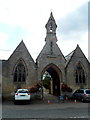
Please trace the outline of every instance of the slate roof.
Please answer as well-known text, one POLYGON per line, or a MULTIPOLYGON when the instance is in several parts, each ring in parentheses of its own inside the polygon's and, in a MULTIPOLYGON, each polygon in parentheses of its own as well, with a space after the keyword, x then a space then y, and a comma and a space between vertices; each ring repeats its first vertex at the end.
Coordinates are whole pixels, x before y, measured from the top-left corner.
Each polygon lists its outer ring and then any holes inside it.
POLYGON ((74 50, 71 52, 66 56, 65 55, 66 62, 66 66, 67 64, 70 60, 75 50, 74 50))

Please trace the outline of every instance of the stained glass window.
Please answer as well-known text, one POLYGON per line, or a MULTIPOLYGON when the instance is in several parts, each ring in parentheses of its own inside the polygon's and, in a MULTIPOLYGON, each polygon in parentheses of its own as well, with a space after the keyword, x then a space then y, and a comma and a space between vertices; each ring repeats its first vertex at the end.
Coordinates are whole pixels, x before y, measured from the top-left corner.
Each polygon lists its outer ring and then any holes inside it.
POLYGON ((25 67, 22 61, 19 61, 19 62, 16 67, 15 69, 14 76, 14 82, 25 82, 26 76, 26 72, 25 67))
POLYGON ((84 69, 82 67, 80 63, 79 63, 76 69, 76 84, 85 84, 86 81, 84 69))

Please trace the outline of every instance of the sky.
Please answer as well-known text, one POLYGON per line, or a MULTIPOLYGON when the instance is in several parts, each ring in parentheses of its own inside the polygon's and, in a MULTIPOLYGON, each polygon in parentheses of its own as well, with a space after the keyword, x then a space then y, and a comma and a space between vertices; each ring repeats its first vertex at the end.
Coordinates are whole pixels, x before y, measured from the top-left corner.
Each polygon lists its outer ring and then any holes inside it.
POLYGON ((45 44, 46 30, 45 26, 50 16, 50 13, 53 12, 53 15, 55 19, 57 25, 57 29, 56 34, 58 39, 57 43, 64 56, 68 55, 71 51, 72 52, 76 47, 78 43, 80 47, 87 58, 88 58, 88 1, 90 0, 0 0, 0 59, 7 60, 16 48, 21 41, 23 40, 33 59, 35 60, 39 54, 45 44))

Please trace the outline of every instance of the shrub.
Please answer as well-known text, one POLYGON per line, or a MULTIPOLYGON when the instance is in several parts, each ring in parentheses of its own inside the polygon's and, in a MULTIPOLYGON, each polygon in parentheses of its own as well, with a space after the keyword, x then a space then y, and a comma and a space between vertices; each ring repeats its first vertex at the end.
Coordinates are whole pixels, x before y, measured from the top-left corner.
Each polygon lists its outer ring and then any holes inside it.
POLYGON ((72 88, 71 88, 66 84, 63 83, 61 86, 61 90, 64 92, 72 92, 72 88))
POLYGON ((30 87, 30 92, 33 93, 38 92, 42 86, 41 83, 36 83, 31 89, 30 87))

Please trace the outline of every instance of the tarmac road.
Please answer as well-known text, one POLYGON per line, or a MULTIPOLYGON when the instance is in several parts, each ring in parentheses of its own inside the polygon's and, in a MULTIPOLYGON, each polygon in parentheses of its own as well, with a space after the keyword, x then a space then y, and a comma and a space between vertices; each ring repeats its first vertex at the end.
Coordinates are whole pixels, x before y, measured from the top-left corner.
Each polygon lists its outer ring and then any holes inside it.
POLYGON ((85 118, 88 118, 89 114, 89 113, 88 109, 89 110, 88 106, 90 103, 88 104, 89 103, 84 103, 80 102, 74 103, 73 101, 62 103, 53 103, 49 104, 45 103, 41 102, 43 103, 34 102, 36 103, 26 104, 14 105, 12 101, 7 101, 9 102, 3 102, 2 109, 2 117, 5 118, 12 118, 14 120, 14 118, 21 118, 22 120, 26 118, 27 118, 27 120, 29 120, 29 118, 31 118, 35 120, 36 118, 42 120, 40 119, 44 119, 46 118, 47 120, 49 119, 51 119, 70 118, 68 119, 72 118, 80 118, 85 120, 85 118))

